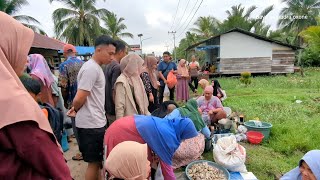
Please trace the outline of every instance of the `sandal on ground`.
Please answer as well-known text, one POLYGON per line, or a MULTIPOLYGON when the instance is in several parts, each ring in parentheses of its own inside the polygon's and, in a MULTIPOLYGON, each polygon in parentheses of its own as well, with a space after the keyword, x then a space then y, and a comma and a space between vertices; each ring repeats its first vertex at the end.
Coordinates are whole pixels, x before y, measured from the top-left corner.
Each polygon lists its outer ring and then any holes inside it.
POLYGON ((83 159, 82 155, 78 153, 79 154, 77 154, 71 158, 73 159, 71 160, 79 161, 83 160, 83 159))

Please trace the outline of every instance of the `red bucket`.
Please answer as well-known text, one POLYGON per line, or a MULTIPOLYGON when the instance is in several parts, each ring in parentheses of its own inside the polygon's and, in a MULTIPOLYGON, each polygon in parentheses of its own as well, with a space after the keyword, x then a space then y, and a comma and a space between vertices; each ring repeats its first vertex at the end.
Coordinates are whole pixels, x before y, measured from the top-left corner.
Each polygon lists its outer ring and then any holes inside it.
POLYGON ((252 144, 260 144, 262 141, 264 137, 264 136, 261 132, 255 131, 249 131, 246 133, 248 141, 252 144))

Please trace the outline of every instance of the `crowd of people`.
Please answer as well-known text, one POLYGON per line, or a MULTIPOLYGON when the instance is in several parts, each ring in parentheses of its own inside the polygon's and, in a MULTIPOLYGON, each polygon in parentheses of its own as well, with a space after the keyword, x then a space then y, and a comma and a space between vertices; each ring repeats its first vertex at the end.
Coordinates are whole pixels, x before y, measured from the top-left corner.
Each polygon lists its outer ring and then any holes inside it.
MULTIPOLYGON (((186 165, 200 157, 204 150, 206 139, 210 139, 214 131, 216 123, 227 116, 223 109, 222 101, 226 96, 217 79, 210 83, 206 80, 200 80, 199 84, 204 93, 196 99, 190 98, 189 91, 189 85, 193 92, 197 93, 199 64, 193 55, 189 66, 186 59, 181 59, 177 65, 171 61, 171 56, 169 52, 163 52, 163 61, 159 62, 155 57, 149 56, 144 59, 135 54, 127 54, 127 48, 124 42, 113 39, 105 35, 99 37, 94 41, 95 53, 86 63, 76 57, 76 48, 70 44, 66 44, 63 49, 63 54, 66 60, 59 65, 59 78, 52 73, 52 68, 41 54, 28 54, 33 40, 34 34, 32 30, 24 26, 5 13, 0 12, 0 24, 6 24, 6 28, 0 28, 0 81, 2 85, 0 96, 0 112, 1 116, 0 127, 0 168, 0 179, 72 179, 70 171, 63 156, 62 145, 62 132, 64 124, 71 124, 79 149, 79 154, 74 155, 73 160, 83 160, 88 163, 85 175, 86 180, 101 179, 101 168, 109 179, 134 179, 139 180, 152 178, 156 169, 160 168, 165 180, 175 180, 174 169, 186 165), (177 79, 175 87, 167 88, 168 73, 173 73, 177 79), (164 90, 169 88, 170 96, 169 101, 164 101, 164 90), (173 100, 176 92, 176 101, 183 101, 186 105, 180 106, 173 100)), ((309 177, 314 179, 320 176, 319 167, 320 151, 311 151, 305 155, 299 163, 299 167, 286 174, 284 178, 309 177)))

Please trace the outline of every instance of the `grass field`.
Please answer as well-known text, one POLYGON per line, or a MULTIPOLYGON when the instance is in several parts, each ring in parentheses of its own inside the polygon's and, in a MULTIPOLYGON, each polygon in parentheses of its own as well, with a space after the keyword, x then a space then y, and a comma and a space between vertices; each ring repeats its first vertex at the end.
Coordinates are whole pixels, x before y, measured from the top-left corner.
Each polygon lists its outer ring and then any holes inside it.
MULTIPOLYGON (((320 149, 320 68, 310 68, 305 70, 305 76, 303 77, 299 74, 282 75, 274 76, 260 76, 252 78, 252 84, 247 87, 241 84, 238 77, 223 77, 218 79, 223 89, 226 90, 228 98, 224 102, 224 106, 231 107, 233 111, 241 112, 245 114, 245 119, 248 120, 258 117, 261 121, 269 122, 273 124, 269 141, 265 142, 261 145, 256 146, 245 144, 247 152, 247 160, 246 164, 248 171, 252 171, 260 180, 275 179, 295 167, 303 154, 312 149, 320 149), (295 100, 302 100, 300 104, 296 103, 295 100)), ((212 160, 212 151, 203 155, 207 159, 212 160)))

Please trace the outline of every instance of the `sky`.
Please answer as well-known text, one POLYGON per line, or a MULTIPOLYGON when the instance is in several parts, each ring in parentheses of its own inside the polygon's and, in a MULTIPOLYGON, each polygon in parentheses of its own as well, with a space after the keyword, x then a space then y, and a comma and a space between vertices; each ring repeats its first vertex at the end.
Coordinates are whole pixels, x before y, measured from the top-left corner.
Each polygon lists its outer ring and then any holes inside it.
MULTIPOLYGON (((274 9, 268 15, 264 21, 267 24, 271 25, 271 29, 276 29, 279 13, 285 5, 281 0, 179 0, 165 0, 97 0, 96 7, 99 8, 105 8, 115 13, 118 17, 122 17, 126 20, 122 21, 127 25, 127 31, 133 34, 135 38, 123 38, 129 44, 140 44, 140 39, 137 35, 142 33, 142 47, 143 53, 150 53, 154 52, 156 55, 160 55, 167 50, 172 51, 174 45, 173 34, 168 34, 169 31, 176 31, 176 46, 178 46, 180 40, 185 36, 185 32, 192 28, 194 23, 199 16, 213 16, 222 22, 227 16, 226 11, 231 9, 232 6, 240 4, 247 8, 254 5, 258 8, 252 13, 252 17, 258 17, 262 10, 271 5, 274 5, 274 9)), ((17 14, 29 15, 37 19, 41 23, 40 27, 51 37, 55 36, 53 28, 52 14, 55 9, 64 7, 63 3, 57 2, 49 3, 49 0, 28 0, 29 5, 23 7, 17 14)))

